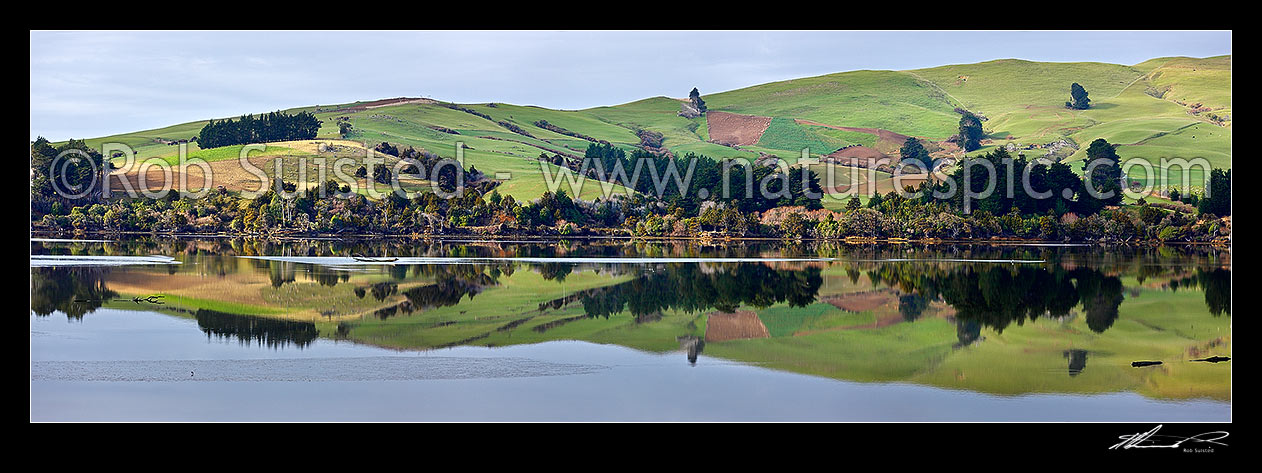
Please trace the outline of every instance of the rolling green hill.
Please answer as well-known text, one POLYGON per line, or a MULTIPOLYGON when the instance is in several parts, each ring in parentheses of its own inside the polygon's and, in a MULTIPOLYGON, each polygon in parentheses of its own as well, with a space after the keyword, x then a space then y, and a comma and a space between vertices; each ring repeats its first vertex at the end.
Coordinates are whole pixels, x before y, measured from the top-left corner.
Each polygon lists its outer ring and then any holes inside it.
MULTIPOLYGON (((1038 146, 1067 139, 1079 147, 1061 158, 1068 161, 1082 160, 1087 143, 1101 137, 1116 145, 1122 157, 1142 157, 1157 165, 1163 157, 1204 158, 1214 167, 1231 168, 1231 56, 1204 58, 1157 58, 1132 66, 1089 62, 1053 63, 1008 59, 904 71, 854 71, 776 82, 702 96, 711 110, 760 117, 763 129, 748 129, 752 140, 735 147, 711 142, 712 135, 733 131, 730 124, 709 122, 711 115, 689 119, 678 115, 681 99, 660 96, 619 105, 576 110, 560 110, 497 103, 458 105, 474 114, 429 99, 399 99, 290 109, 312 111, 323 122, 317 139, 340 139, 336 119, 348 118, 354 130, 345 138, 373 145, 382 141, 417 147, 448 157, 455 156, 457 143, 465 143, 465 161, 490 176, 511 174, 500 190, 519 199, 535 199, 548 188, 544 173, 555 173, 558 167, 538 161, 539 154, 581 156, 591 140, 606 141, 629 150, 640 145, 639 130, 661 133, 663 147, 677 155, 692 152, 709 156, 756 158, 760 155, 776 155, 795 161, 805 147, 816 157, 852 145, 891 147, 877 137, 879 131, 942 142, 956 133, 961 108, 980 115, 990 140, 978 153, 1011 143, 1032 157, 1045 153, 1038 146), (1067 110, 1070 84, 1079 83, 1090 93, 1091 107, 1086 110, 1067 110), (546 120, 550 130, 537 125, 546 120)), ((113 141, 131 146, 141 158, 174 156, 178 149, 168 141, 192 138, 206 122, 198 121, 163 128, 86 140, 92 147, 113 141)), ((579 195, 589 199, 600 195, 599 185, 586 186, 579 195)))
POLYGON ((869 128, 882 128, 900 133, 944 140, 956 132, 959 116, 952 110, 958 105, 935 84, 922 80, 907 72, 864 70, 765 84, 703 97, 711 110, 757 115, 804 119, 834 125, 869 128))

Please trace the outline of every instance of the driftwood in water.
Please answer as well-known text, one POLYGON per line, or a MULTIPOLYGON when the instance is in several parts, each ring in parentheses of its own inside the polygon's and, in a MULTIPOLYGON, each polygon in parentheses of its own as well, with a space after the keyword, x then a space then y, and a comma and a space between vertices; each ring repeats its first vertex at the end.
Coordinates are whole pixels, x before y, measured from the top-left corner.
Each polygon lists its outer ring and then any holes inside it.
POLYGON ((358 254, 352 254, 352 258, 360 262, 393 262, 399 259, 395 257, 383 257, 379 258, 375 257, 368 257, 358 254))
POLYGON ((1231 357, 1217 356, 1208 358, 1191 360, 1189 361, 1202 362, 1206 362, 1215 363, 1229 361, 1231 357))

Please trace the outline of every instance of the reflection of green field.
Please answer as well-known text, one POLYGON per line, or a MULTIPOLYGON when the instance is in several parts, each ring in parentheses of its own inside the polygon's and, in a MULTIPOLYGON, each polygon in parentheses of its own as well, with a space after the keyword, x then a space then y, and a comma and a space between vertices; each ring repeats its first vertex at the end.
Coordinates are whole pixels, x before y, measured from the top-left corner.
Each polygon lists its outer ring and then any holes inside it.
MULTIPOLYGON (((203 309, 230 314, 274 317, 286 319, 313 320, 322 317, 344 317, 367 313, 403 300, 402 294, 395 294, 379 302, 370 294, 360 299, 355 293, 355 288, 366 288, 375 283, 388 281, 398 284, 399 292, 428 282, 428 279, 393 280, 385 274, 355 274, 332 286, 323 285, 305 274, 292 272, 292 267, 278 262, 269 262, 274 271, 294 280, 276 287, 269 283, 268 274, 244 272, 233 274, 229 283, 180 287, 158 285, 139 293, 120 292, 119 298, 128 299, 136 296, 163 295, 163 306, 192 311, 203 309)), ((112 303, 117 308, 146 308, 152 306, 126 301, 112 303)))
POLYGON ((772 337, 792 336, 794 333, 832 328, 855 326, 874 323, 876 319, 871 312, 853 313, 844 312, 829 304, 823 303, 817 303, 801 308, 792 308, 785 305, 777 305, 757 312, 759 317, 772 337))
MULTIPOLYGON (((145 297, 152 295, 163 295, 162 301, 171 307, 194 311, 202 309, 231 314, 242 315, 269 316, 279 316, 284 314, 288 311, 283 308, 264 306, 222 300, 198 298, 154 292, 141 295, 120 294, 120 298, 145 297)), ((152 308, 153 306, 126 301, 112 302, 107 307, 134 310, 138 307, 145 308, 152 308)))
POLYGON ((1167 292, 1143 290, 1138 298, 1128 298, 1120 308, 1120 317, 1111 328, 1100 334, 1091 331, 1081 316, 1063 325, 1057 321, 1044 320, 1009 327, 1001 334, 983 330, 986 340, 956 352, 937 367, 913 378, 916 382, 1002 394, 1020 394, 1030 392, 1109 392, 1132 390, 1157 398, 1197 398, 1230 399, 1230 365, 1188 362, 1187 348, 1204 345, 1220 336, 1225 343, 1214 349, 1215 354, 1230 355, 1230 321, 1228 317, 1213 317, 1206 313, 1202 293, 1198 291, 1167 292), (1088 357, 1085 369, 1077 376, 1069 377, 1064 350, 1087 349, 1088 357), (1162 360, 1164 365, 1134 369, 1129 363, 1139 360, 1162 360))
POLYGON ((1066 323, 1045 319, 1007 327, 1001 334, 989 329, 982 330, 983 341, 956 350, 950 347, 957 342, 956 325, 947 319, 932 317, 875 329, 829 331, 796 336, 789 335, 822 328, 860 325, 873 322, 873 313, 848 314, 819 303, 797 309, 777 305, 757 312, 773 338, 708 343, 704 349, 707 355, 760 364, 771 368, 856 381, 900 381, 1000 394, 1023 394, 1033 392, 1107 393, 1128 390, 1161 399, 1205 398, 1230 400, 1230 366, 1225 364, 1195 363, 1188 359, 1216 355, 1230 356, 1230 318, 1210 316, 1205 308, 1204 293, 1196 290, 1175 292, 1141 289, 1139 297, 1127 296, 1112 327, 1098 334, 1088 329, 1081 314, 1066 323), (1069 376, 1066 349, 1088 350, 1086 368, 1076 376, 1069 376), (1139 360, 1165 360, 1159 367, 1132 368, 1129 363, 1139 360), (1202 350, 1196 357, 1187 353, 1193 346, 1202 350))
MULTIPOLYGON (((871 282, 887 275, 870 276, 849 266, 833 265, 820 272, 823 280, 816 299, 878 289, 890 298, 870 311, 846 312, 822 301, 795 308, 781 302, 767 307, 738 307, 757 313, 771 338, 706 342, 702 354, 786 371, 862 382, 901 382, 997 394, 1135 392, 1154 399, 1230 399, 1230 364, 1192 363, 1190 359, 1218 355, 1231 356, 1230 317, 1208 315, 1204 292, 1196 289, 1174 292, 1141 286, 1134 277, 1121 278, 1127 288, 1117 321, 1101 334, 1090 330, 1079 306, 1067 321, 1040 319, 1007 326, 1001 333, 983 328, 980 341, 965 347, 954 347, 959 341, 956 322, 938 301, 914 322, 904 322, 898 312, 895 290, 871 282), (1066 350, 1087 350, 1085 370, 1070 377, 1066 350), (1162 360, 1162 366, 1133 368, 1130 361, 1162 360)), ((404 301, 403 291, 431 284, 435 279, 417 267, 348 274, 348 279, 326 287, 299 265, 231 259, 246 263, 221 283, 202 285, 203 278, 218 273, 212 261, 180 267, 179 279, 154 278, 149 287, 143 278, 125 278, 139 294, 118 294, 124 300, 136 295, 167 294, 166 305, 152 307, 127 301, 109 301, 105 307, 132 310, 153 310, 184 316, 199 309, 235 314, 315 322, 323 337, 337 337, 339 322, 347 322, 349 340, 397 349, 427 349, 456 345, 500 346, 572 340, 615 345, 662 353, 680 351, 680 336, 705 336, 708 309, 690 313, 673 309, 637 318, 627 311, 599 318, 586 317, 582 302, 574 299, 557 309, 539 306, 589 289, 608 287, 632 280, 636 276, 584 270, 566 274, 563 280, 547 279, 539 272, 557 269, 523 264, 471 297, 464 295, 456 305, 396 313, 383 321, 372 312, 404 301), (399 292, 379 301, 370 294, 358 298, 353 290, 388 281, 399 284, 399 292), (166 287, 178 280, 190 281, 185 288, 166 287), (277 288, 270 280, 288 281, 277 288)), ((167 268, 135 270, 164 276, 167 268)), ((1036 258, 1036 254, 1014 253, 1013 258, 1036 258)))
MULTIPOLYGON (((581 340, 595 343, 619 345, 646 351, 663 352, 679 350, 681 346, 675 337, 687 335, 702 336, 705 329, 703 315, 697 313, 689 314, 676 310, 662 312, 660 320, 644 323, 637 323, 627 311, 607 318, 586 318, 575 320, 538 335, 532 329, 530 336, 537 342, 559 339, 568 339, 581 340)), ((575 315, 582 315, 581 305, 569 311, 575 315)))
POLYGON ((759 364, 770 368, 855 381, 886 381, 903 380, 931 367, 949 354, 951 345, 956 341, 954 326, 941 318, 868 330, 846 330, 813 334, 804 336, 732 341, 706 344, 705 351, 707 355, 759 364))
MULTIPOLYGON (((1001 334, 986 328, 983 341, 958 349, 951 348, 957 341, 955 325, 945 319, 933 318, 868 330, 845 330, 782 338, 797 321, 771 310, 759 313, 774 338, 708 343, 705 348, 706 355, 760 364, 771 368, 856 381, 904 381, 999 394, 1022 394, 1034 392, 1104 393, 1132 390, 1150 397, 1166 399, 1205 398, 1230 401, 1230 365, 1189 362, 1188 348, 1203 348, 1221 337, 1221 344, 1198 356, 1231 355, 1229 317, 1214 318, 1205 313, 1203 294, 1197 291, 1167 292, 1144 290, 1141 296, 1124 302, 1118 321, 1101 335, 1089 330, 1081 316, 1065 323, 1044 319, 1006 328, 1001 334), (1086 368, 1076 376, 1069 376, 1066 349, 1088 350, 1086 368), (1163 360, 1162 366, 1134 368, 1129 363, 1139 360, 1163 360)), ((798 310, 794 317, 819 323, 828 313, 813 306, 798 310)))
MULTIPOLYGON (((873 312, 845 313, 821 302, 797 309, 780 304, 756 311, 773 338, 706 342, 703 355, 748 363, 779 370, 858 382, 902 382, 1003 395, 1038 393, 1106 393, 1128 391, 1157 399, 1195 399, 1230 401, 1231 364, 1190 363, 1192 358, 1231 354, 1230 318, 1206 315, 1202 291, 1140 289, 1139 296, 1128 295, 1113 326, 1102 333, 1091 332, 1081 314, 1066 321, 1041 319, 1007 327, 1002 333, 983 328, 981 341, 957 349, 956 324, 948 318, 932 316, 879 328, 804 332, 869 324, 875 320, 873 312), (1089 352, 1084 370, 1070 377, 1065 351, 1073 348, 1089 352), (1161 360, 1161 366, 1133 368, 1130 361, 1161 360)), ((464 298, 459 304, 381 320, 370 315, 352 324, 351 340, 399 349, 424 349, 458 344, 501 346, 573 339, 661 353, 681 350, 676 337, 705 335, 705 315, 672 310, 638 322, 626 311, 606 318, 587 318, 579 302, 539 312, 539 303, 587 289, 624 282, 629 278, 586 272, 569 274, 563 283, 546 280, 533 271, 519 270, 472 298, 464 298)), ((279 289, 267 287, 263 294, 270 304, 297 302, 319 306, 339 297, 353 304, 378 304, 369 296, 361 300, 349 294, 356 285, 343 282, 334 287, 290 283, 279 289)), ((277 307, 168 296, 168 305, 148 309, 185 317, 179 310, 205 309, 227 313, 285 318, 277 307)), ((334 322, 316 321, 322 335, 329 336, 338 329, 334 322)), ((107 302, 106 307, 136 311, 134 302, 107 302)))
MULTIPOLYGON (((384 346, 402 348, 430 348, 454 343, 492 333, 507 323, 524 318, 539 315, 539 304, 582 290, 623 282, 629 278, 590 273, 569 274, 562 283, 546 280, 539 274, 523 269, 500 278, 498 286, 489 287, 483 292, 452 306, 435 308, 407 316, 394 317, 384 320, 367 318, 356 324, 350 336, 355 340, 384 346)), ((561 316, 540 317, 541 323, 562 317, 561 316)), ((513 334, 524 333, 526 326, 520 326, 513 334)), ((515 339, 510 343, 524 343, 515 339)))
MULTIPOLYGON (((292 310, 311 310, 330 317, 337 317, 365 313, 403 300, 402 295, 396 294, 378 302, 370 293, 361 298, 355 295, 355 289, 365 282, 355 281, 359 283, 340 283, 334 286, 326 286, 310 282, 297 282, 285 284, 278 288, 269 286, 260 289, 263 299, 272 304, 292 310)), ((424 283, 416 280, 407 282, 396 280, 400 292, 424 283)))

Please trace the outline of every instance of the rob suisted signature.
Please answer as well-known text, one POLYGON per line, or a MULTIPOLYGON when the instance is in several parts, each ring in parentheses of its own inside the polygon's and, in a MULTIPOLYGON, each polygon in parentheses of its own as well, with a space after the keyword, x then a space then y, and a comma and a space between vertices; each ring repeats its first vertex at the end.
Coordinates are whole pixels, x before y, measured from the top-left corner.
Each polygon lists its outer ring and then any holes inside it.
POLYGON ((1182 448, 1184 443, 1192 442, 1198 444, 1205 444, 1227 446, 1227 444, 1218 441, 1230 435, 1225 431, 1216 431, 1203 433, 1187 437, 1168 435, 1156 435, 1163 426, 1159 425, 1146 432, 1118 436, 1122 441, 1110 447, 1109 449, 1156 448, 1182 448), (1158 443, 1158 441, 1170 442, 1165 444, 1158 443))

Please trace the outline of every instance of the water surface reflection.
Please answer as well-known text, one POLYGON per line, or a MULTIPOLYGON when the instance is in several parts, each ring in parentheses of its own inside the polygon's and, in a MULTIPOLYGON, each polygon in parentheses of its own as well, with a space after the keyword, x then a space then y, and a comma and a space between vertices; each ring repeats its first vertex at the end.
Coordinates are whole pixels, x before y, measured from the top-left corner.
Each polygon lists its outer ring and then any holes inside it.
POLYGON ((321 338, 410 351, 469 346, 516 346, 568 340, 618 345, 648 352, 679 353, 692 365, 705 355, 780 370, 854 381, 895 381, 999 394, 1132 392, 1156 399, 1230 398, 1230 364, 1190 363, 1193 358, 1230 354, 1231 272, 1229 253, 1205 247, 878 246, 747 244, 713 246, 615 241, 510 244, 489 242, 460 243, 208 240, 152 240, 119 243, 32 242, 32 255, 162 255, 174 256, 181 265, 32 268, 32 313, 43 318, 57 312, 77 321, 101 308, 153 311, 194 320, 206 337, 277 349, 304 349, 321 338), (348 254, 459 258, 450 264, 345 264, 348 254), (128 298, 162 295, 163 305, 142 306, 128 298), (1162 366, 1132 368, 1131 360, 1166 360, 1162 366), (608 258, 634 258, 626 264, 608 258))

